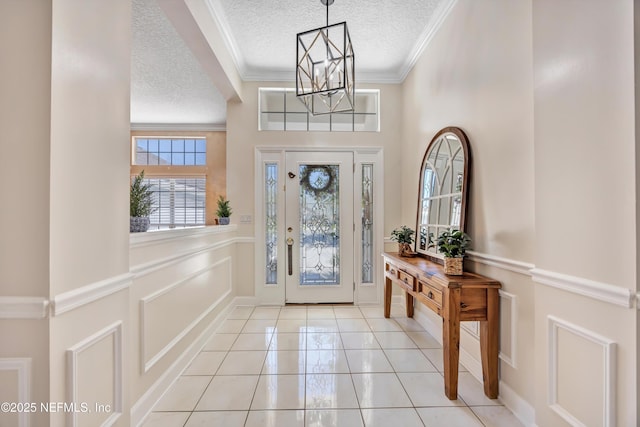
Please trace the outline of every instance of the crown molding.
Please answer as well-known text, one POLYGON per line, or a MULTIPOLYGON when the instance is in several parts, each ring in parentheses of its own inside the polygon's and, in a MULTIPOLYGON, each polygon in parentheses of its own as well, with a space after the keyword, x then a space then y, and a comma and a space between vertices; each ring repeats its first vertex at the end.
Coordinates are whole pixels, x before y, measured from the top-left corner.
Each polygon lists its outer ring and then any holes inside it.
POLYGON ((199 132, 208 131, 226 131, 226 124, 196 124, 174 123, 130 123, 130 130, 135 131, 201 131, 199 132))
POLYGON ((236 68, 242 80, 245 80, 245 74, 246 64, 243 57, 231 32, 229 24, 226 18, 226 15, 219 3, 219 0, 205 0, 206 5, 214 21, 220 32, 225 45, 229 52, 236 68))
POLYGON ((457 2, 457 0, 446 0, 438 9, 434 14, 429 26, 425 28, 402 67, 398 76, 400 82, 403 82, 425 50, 457 2))

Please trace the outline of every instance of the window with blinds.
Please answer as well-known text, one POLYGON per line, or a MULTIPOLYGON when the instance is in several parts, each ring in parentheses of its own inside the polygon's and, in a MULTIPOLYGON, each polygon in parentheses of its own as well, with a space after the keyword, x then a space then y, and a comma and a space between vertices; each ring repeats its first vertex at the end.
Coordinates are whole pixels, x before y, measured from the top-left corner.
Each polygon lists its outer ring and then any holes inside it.
POLYGON ((145 179, 154 193, 154 205, 155 211, 150 217, 150 229, 166 229, 180 227, 198 226, 205 225, 206 177, 154 177, 145 179))

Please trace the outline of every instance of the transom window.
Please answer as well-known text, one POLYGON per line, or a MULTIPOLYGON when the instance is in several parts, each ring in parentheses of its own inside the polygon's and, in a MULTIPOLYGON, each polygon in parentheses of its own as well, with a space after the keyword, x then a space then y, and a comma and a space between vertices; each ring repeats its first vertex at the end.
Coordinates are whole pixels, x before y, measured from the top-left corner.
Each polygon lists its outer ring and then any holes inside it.
POLYGON ((179 166, 206 165, 206 139, 202 138, 135 138, 135 150, 134 165, 168 165, 179 166))
POLYGON ((259 88, 259 130, 264 131, 320 131, 343 132, 361 132, 366 131, 379 132, 379 90, 356 90, 355 111, 345 113, 336 113, 314 116, 309 113, 304 105, 296 98, 295 89, 285 88, 259 88))

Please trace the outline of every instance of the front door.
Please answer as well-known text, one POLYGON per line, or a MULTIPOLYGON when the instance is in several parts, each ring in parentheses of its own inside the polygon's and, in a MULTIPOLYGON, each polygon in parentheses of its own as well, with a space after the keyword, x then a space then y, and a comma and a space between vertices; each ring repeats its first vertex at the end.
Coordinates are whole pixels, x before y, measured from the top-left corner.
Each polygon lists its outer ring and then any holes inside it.
POLYGON ((286 223, 285 236, 286 244, 285 263, 285 299, 287 303, 338 303, 353 302, 354 288, 353 266, 354 242, 353 153, 311 152, 287 152, 285 165, 286 195, 285 219, 286 223))

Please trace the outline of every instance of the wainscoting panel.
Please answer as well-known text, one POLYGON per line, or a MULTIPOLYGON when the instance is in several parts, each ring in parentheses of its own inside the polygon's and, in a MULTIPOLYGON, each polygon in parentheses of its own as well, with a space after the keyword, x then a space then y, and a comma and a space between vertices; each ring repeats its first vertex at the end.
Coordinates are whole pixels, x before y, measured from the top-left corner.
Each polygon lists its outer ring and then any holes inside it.
POLYGON ((71 402, 74 406, 73 410, 67 412, 67 425, 73 427, 88 426, 112 426, 122 414, 123 408, 123 381, 122 322, 118 321, 88 337, 67 350, 67 402, 71 402))
POLYGON ((593 426, 612 427, 616 426, 615 415, 616 343, 591 331, 553 316, 548 316, 549 379, 548 403, 551 408, 572 426, 593 426), (576 384, 582 392, 576 393, 576 384))
MULTIPOLYGON (((14 403, 31 401, 31 358, 2 358, 0 361, 0 384, 4 384, 1 389, 0 402, 12 402, 14 403)), ((7 426, 30 427, 30 417, 28 412, 13 413, 1 411, 0 414, 0 426, 7 426)))
POLYGON ((142 372, 146 372, 168 352, 218 305, 220 301, 230 295, 232 288, 232 280, 233 274, 231 257, 225 257, 212 264, 201 268, 149 295, 140 300, 140 349, 142 372))

